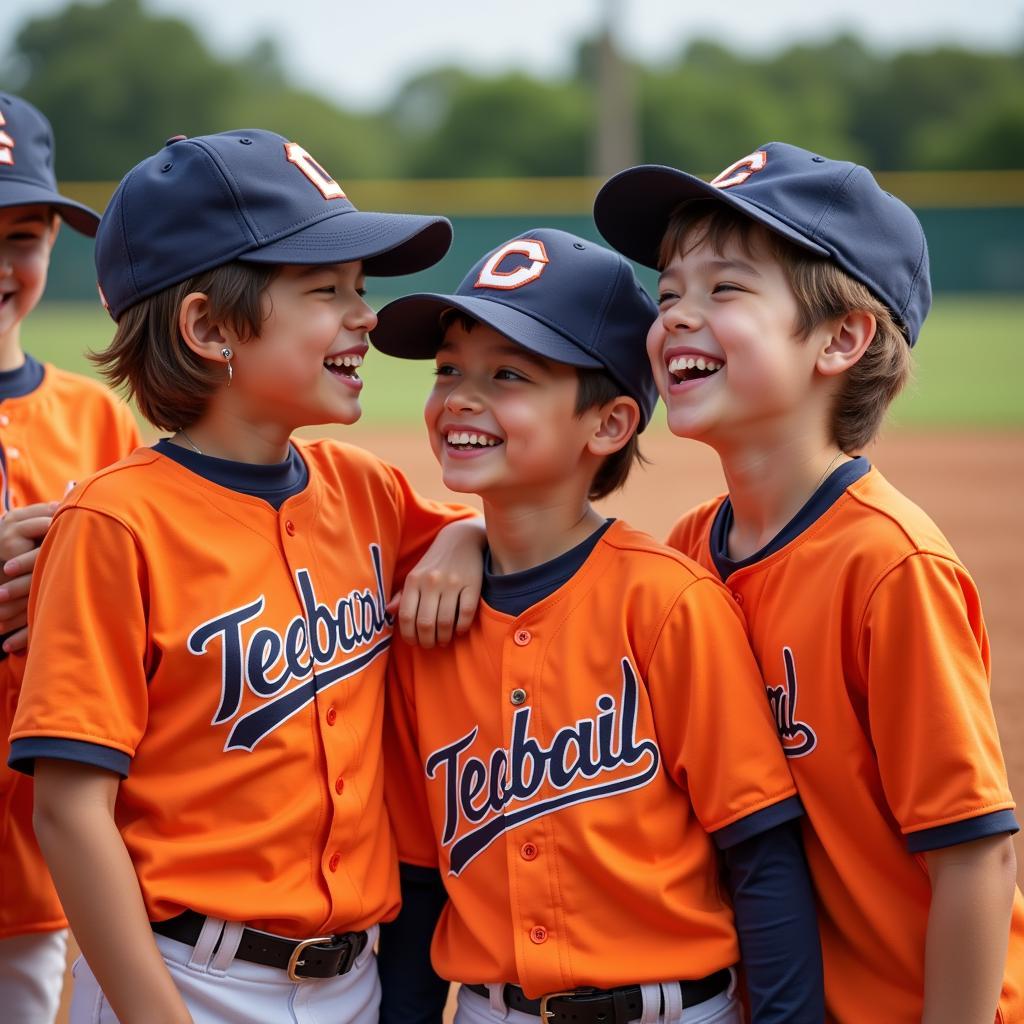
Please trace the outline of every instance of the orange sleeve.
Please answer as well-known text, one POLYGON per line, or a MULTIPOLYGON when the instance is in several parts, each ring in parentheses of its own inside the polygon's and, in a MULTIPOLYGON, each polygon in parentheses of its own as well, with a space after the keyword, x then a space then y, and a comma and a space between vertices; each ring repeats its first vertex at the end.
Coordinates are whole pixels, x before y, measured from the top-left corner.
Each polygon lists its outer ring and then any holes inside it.
POLYGON ((386 804, 397 846, 400 861, 426 867, 438 867, 439 861, 433 825, 429 813, 423 765, 418 750, 418 733, 411 687, 412 652, 396 638, 389 660, 387 675, 383 742, 386 804))
POLYGON ((876 586, 868 602, 860 630, 858 653, 861 677, 867 681, 867 713, 886 799, 904 834, 1013 808, 990 697, 988 640, 977 590, 965 569, 949 558, 928 554, 914 554, 889 571, 876 586))
POLYGON ((471 507, 454 503, 446 503, 422 497, 413 490, 405 476, 396 468, 388 466, 401 525, 401 539, 393 578, 395 590, 403 585, 407 573, 418 563, 442 528, 450 523, 472 517, 480 513, 471 507))
POLYGON ((712 579, 702 578, 690 584, 677 600, 662 629, 649 668, 648 679, 658 735, 668 771, 689 796, 697 817, 709 834, 795 795, 796 791, 776 731, 761 676, 747 638, 744 621, 727 592, 712 579))
POLYGON ((46 737, 111 748, 131 758, 147 726, 147 627, 144 600, 146 577, 142 556, 130 531, 113 517, 72 505, 59 511, 45 539, 33 579, 29 605, 30 642, 20 697, 11 735, 12 744, 21 738, 46 737))

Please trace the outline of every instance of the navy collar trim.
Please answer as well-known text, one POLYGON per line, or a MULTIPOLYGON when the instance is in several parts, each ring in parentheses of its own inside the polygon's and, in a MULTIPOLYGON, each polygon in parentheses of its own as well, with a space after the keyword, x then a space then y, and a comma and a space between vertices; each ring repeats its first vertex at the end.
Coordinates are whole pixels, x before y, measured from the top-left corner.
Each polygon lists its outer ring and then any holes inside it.
POLYGON ((16 369, 5 371, 0 371, 0 401, 22 397, 35 391, 42 383, 45 373, 44 366, 26 352, 24 364, 16 369))
POLYGON ((498 574, 494 572, 489 549, 485 552, 484 573, 482 588, 482 599, 496 611, 511 615, 519 615, 557 590, 578 572, 600 540, 615 520, 608 519, 583 541, 571 549, 544 563, 516 573, 498 574))
POLYGON ((221 459, 191 451, 162 438, 153 446, 156 451, 207 480, 228 489, 267 501, 277 510, 286 499, 304 490, 308 481, 308 469, 294 445, 289 445, 288 458, 283 462, 269 465, 253 464, 221 459))
POLYGON ((864 456, 858 456, 834 470, 793 518, 769 543, 747 558, 736 561, 728 557, 728 538, 734 522, 733 508, 727 496, 716 513, 709 535, 710 552, 720 578, 724 580, 736 571, 758 563, 786 546, 811 526, 840 498, 847 488, 866 474, 872 466, 864 456))

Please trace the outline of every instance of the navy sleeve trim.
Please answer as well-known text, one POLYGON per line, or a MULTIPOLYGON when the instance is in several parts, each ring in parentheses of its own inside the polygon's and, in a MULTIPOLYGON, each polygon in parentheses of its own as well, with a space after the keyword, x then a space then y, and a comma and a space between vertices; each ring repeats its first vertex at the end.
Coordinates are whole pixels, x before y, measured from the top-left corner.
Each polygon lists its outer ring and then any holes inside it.
POLYGON ((15 740, 11 745, 8 766, 12 769, 28 775, 34 775, 35 762, 38 758, 71 761, 96 767, 113 772, 124 778, 128 776, 131 762, 129 755, 105 746, 82 741, 47 737, 32 737, 15 740))
POLYGON ((805 811, 798 796, 792 796, 780 802, 757 811, 713 833, 713 837, 719 850, 725 850, 787 822, 801 817, 805 811))
POLYGON ((906 837, 908 850, 912 853, 928 852, 1001 834, 1015 834, 1021 830, 1012 810, 1002 810, 943 826, 921 830, 910 834, 906 837))

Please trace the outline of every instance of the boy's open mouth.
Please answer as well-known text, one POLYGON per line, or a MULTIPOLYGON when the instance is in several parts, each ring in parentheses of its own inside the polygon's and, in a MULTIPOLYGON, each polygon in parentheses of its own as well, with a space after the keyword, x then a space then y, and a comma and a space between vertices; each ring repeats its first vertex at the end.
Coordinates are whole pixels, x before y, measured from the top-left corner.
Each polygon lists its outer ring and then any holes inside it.
POLYGON ((324 366, 331 374, 353 378, 358 378, 358 370, 363 362, 363 356, 356 354, 338 355, 324 359, 324 366))
POLYGON ((461 451, 467 451, 496 446, 502 443, 500 439, 482 433, 469 431, 457 431, 449 430, 445 436, 447 444, 461 451))
POLYGON ((707 378, 716 373, 724 366, 724 362, 709 357, 675 356, 668 363, 668 370, 675 382, 680 383, 707 378))

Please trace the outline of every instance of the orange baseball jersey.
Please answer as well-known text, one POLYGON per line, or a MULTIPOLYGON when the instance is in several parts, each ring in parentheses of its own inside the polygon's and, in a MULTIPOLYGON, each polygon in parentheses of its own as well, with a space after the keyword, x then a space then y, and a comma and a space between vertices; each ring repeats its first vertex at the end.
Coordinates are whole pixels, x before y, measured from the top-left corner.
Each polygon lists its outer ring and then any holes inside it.
POLYGON ((399 472, 358 449, 334 441, 296 442, 292 454, 308 467, 308 483, 275 509, 269 502, 207 480, 154 449, 143 448, 80 486, 58 512, 44 544, 30 606, 32 640, 11 738, 12 765, 27 771, 38 756, 95 764, 123 775, 114 812, 152 920, 167 919, 187 909, 292 937, 363 929, 396 912, 398 893, 394 847, 384 809, 380 750, 384 671, 393 625, 386 606, 394 580, 401 580, 444 525, 473 511, 419 499, 399 472))
POLYGON ((704 570, 619 521, 603 533, 577 574, 517 617, 482 603, 471 631, 444 650, 424 651, 397 643, 392 658, 385 733, 388 803, 403 862, 442 869, 450 898, 435 933, 431 955, 440 975, 467 983, 513 982, 533 996, 591 985, 604 987, 707 975, 738 962, 739 954, 731 911, 720 885, 714 836, 744 828, 750 815, 767 810, 780 822, 801 814, 739 613, 724 589, 704 570))
MULTIPOLYGON (((690 512, 673 529, 669 543, 720 575, 744 611, 776 721, 805 810, 805 843, 818 898, 829 1020, 841 1024, 920 1022, 922 1011, 925 939, 931 892, 923 853, 980 837, 1017 831, 990 698, 988 641, 975 585, 936 525, 861 457, 839 468, 774 543, 743 562, 731 563, 726 552, 732 509, 721 497, 690 512)), ((1018 891, 1013 913, 1010 951, 998 1019, 1004 1023, 1024 1020, 1024 904, 1018 891)))
MULTIPOLYGON (((0 379, 18 376, 9 388, 0 384, 0 392, 9 395, 0 400, 0 468, 3 510, 64 498, 70 485, 128 454, 141 442, 132 412, 105 388, 89 379, 28 358, 19 370, 0 375, 0 379)), ((0 660, 0 895, 0 938, 61 928, 66 922, 31 826, 32 782, 7 768, 7 740, 16 703, 21 654, 0 660)))

